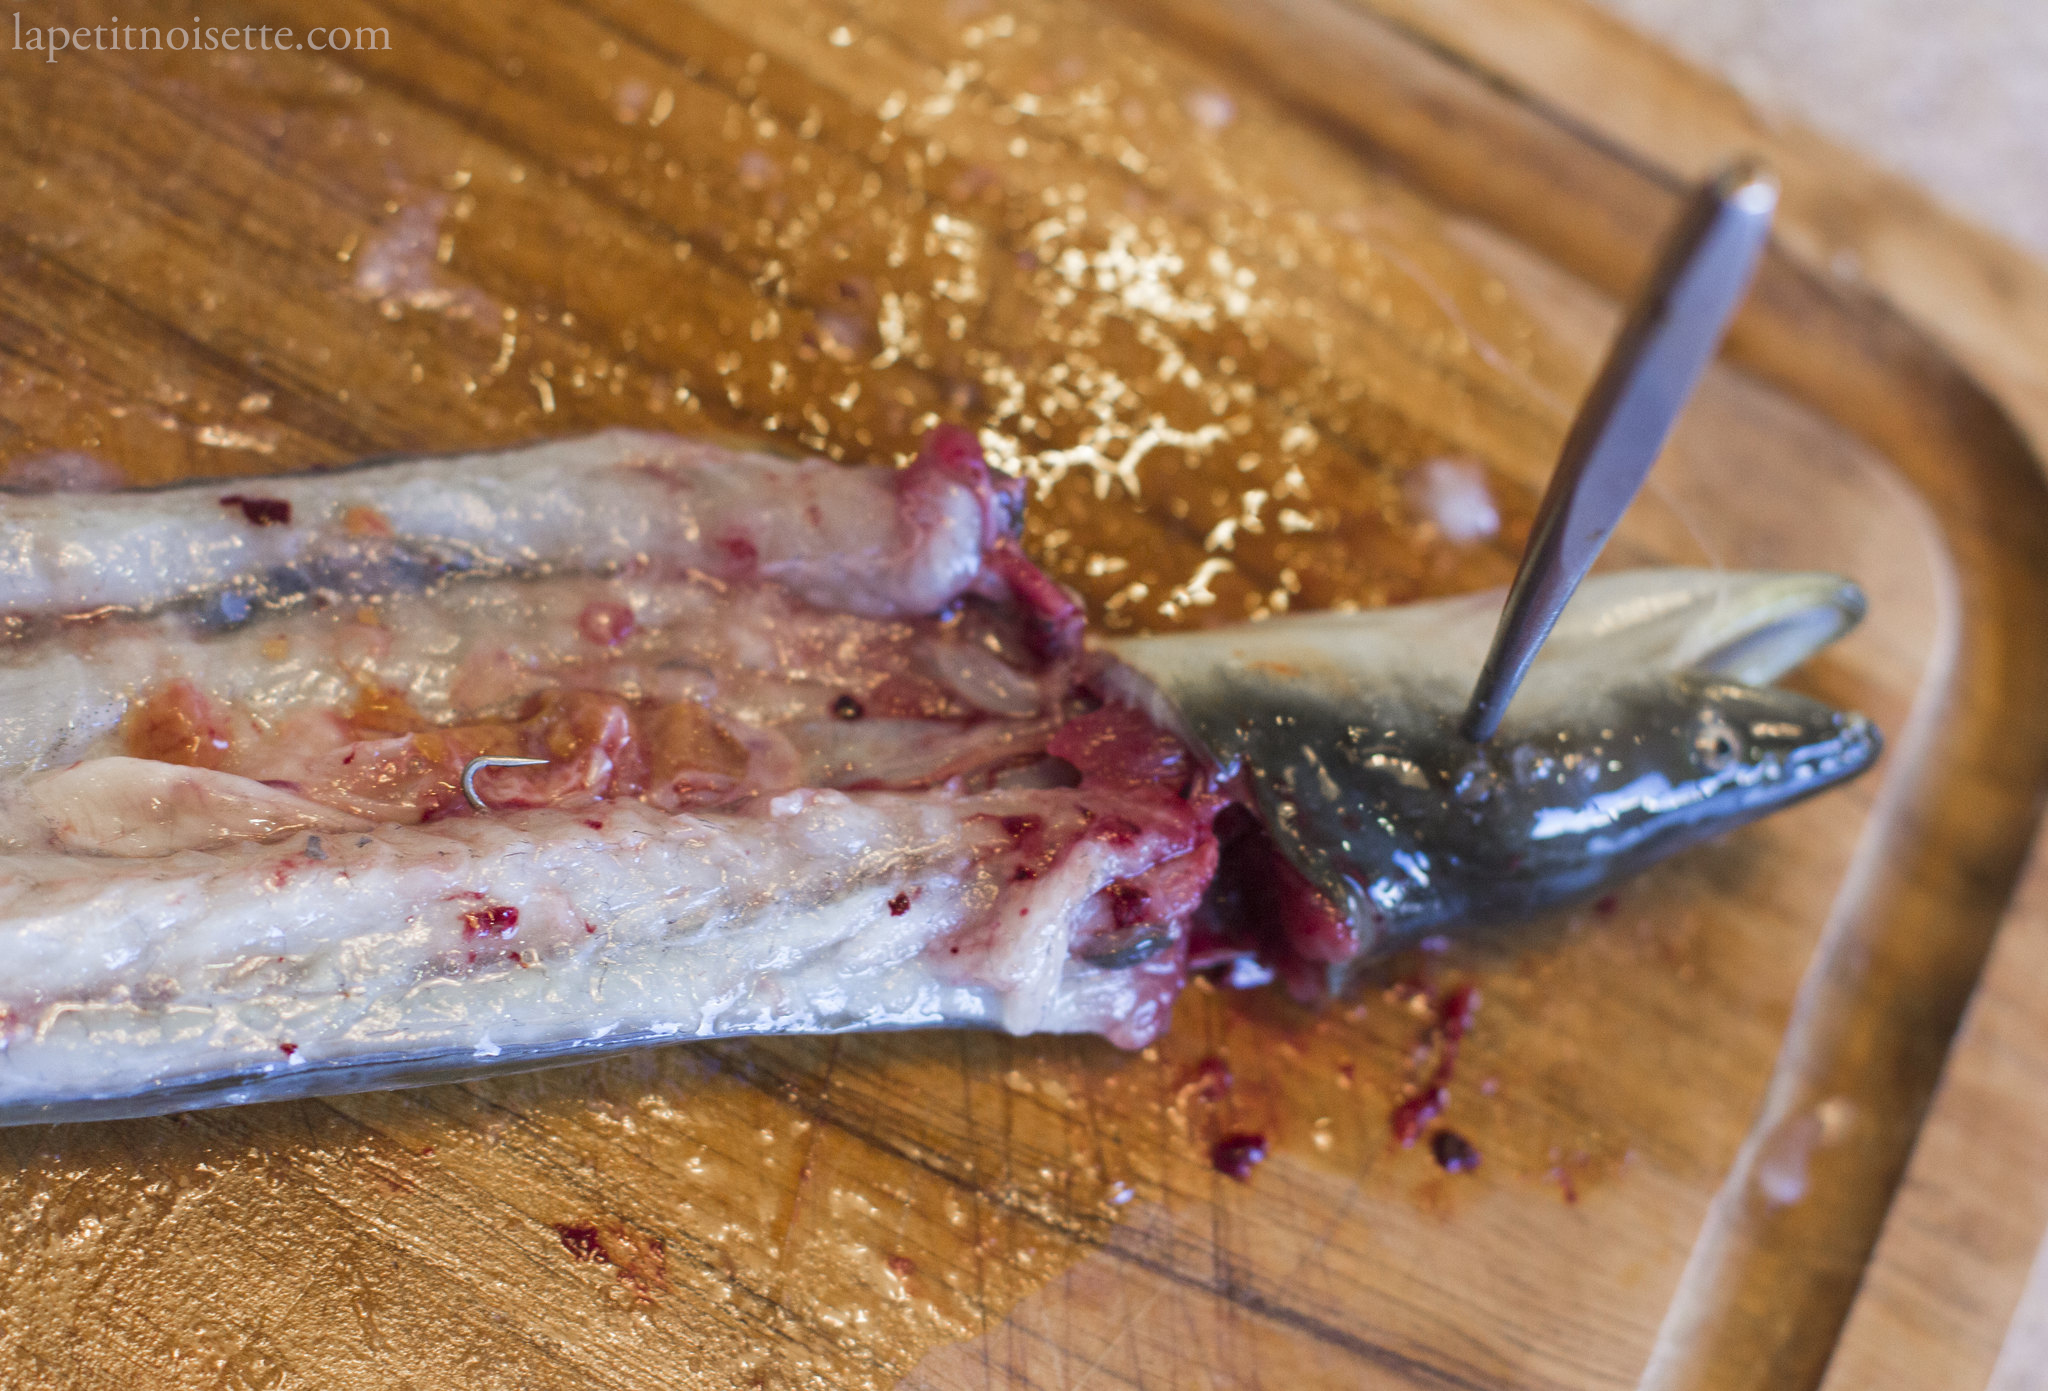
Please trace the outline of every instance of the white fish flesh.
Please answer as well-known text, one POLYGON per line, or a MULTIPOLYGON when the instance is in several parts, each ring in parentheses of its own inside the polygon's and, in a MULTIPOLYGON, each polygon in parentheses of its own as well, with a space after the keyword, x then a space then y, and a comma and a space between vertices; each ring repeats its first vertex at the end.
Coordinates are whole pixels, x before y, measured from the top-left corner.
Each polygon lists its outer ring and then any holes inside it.
POLYGON ((1079 610, 1015 549, 1019 486, 989 473, 969 438, 942 431, 910 469, 849 469, 628 432, 501 453, 109 498, 11 497, 0 510, 0 777, 0 939, 14 968, 0 985, 0 1115, 15 1120, 119 1114, 423 1078, 674 1037, 947 1024, 1096 1031, 1132 1045, 1156 1035, 1184 974, 1187 923, 1215 867, 1214 796, 1185 746, 1089 691, 1104 661, 1081 648, 1079 610), (495 754, 547 761, 477 774, 480 815, 459 790, 469 760, 495 754))
POLYGON ((1021 486, 990 471, 966 432, 938 429, 909 468, 847 468, 625 430, 508 451, 151 492, 0 499, 0 946, 0 1121, 86 1118, 425 1081, 677 1038, 946 1025, 1095 1032, 1132 1047, 1157 1036, 1190 969, 1259 957, 1310 991, 1325 973, 1447 923, 1583 891, 1684 840, 1848 776, 1876 752, 1866 725, 1734 677, 1764 680, 1854 621, 1840 581, 1655 580, 1582 606, 1607 624, 1532 678, 1523 742, 1594 706, 1542 694, 1609 680, 1617 652, 1637 694, 1608 701, 1621 733, 1585 731, 1557 788, 1506 761, 1475 798, 1471 752, 1444 745, 1443 707, 1468 655, 1415 610, 1087 647, 1078 606, 1018 550, 1021 486), (1740 707, 1742 749, 1696 768, 1701 711, 1740 707), (1553 831, 1574 809, 1628 831, 1621 849, 1553 831), (1599 744, 1600 765, 1630 773, 1634 803, 1578 769, 1599 744), (1368 805, 1398 833, 1368 846, 1354 828, 1368 805), (1506 869, 1501 848, 1540 844, 1550 858, 1506 869), (1747 773, 1768 743, 1784 776, 1747 773))

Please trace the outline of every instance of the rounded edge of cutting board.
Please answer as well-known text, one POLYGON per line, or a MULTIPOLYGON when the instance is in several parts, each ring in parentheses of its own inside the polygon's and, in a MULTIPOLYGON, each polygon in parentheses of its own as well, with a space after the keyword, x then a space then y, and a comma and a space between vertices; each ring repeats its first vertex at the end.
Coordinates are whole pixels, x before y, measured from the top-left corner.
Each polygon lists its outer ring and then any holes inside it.
MULTIPOLYGON (((1853 923, 1834 923, 1810 965, 1764 1109, 1718 1199, 1668 1314, 1642 1384, 1659 1388, 1804 1387, 1820 1382, 1901 1179, 1946 1056, 2038 833, 2048 773, 2048 713, 2034 697, 2048 671, 2048 490, 2039 456, 1998 399, 1929 334, 1871 288, 1815 269, 1776 244, 1729 341, 1731 357, 1881 449, 1926 498, 1955 567, 1955 664, 1923 714, 1927 737, 1858 858, 1864 882, 1846 886, 1853 923), (1870 1140, 1826 1177, 1832 1201, 1777 1205, 1755 1201, 1748 1172, 1767 1134, 1786 1118, 1847 1092, 1881 1108, 1870 1140)), ((1665 159, 1602 133, 1531 89, 1379 6, 1342 0, 1122 0, 1137 20, 1208 51, 1227 49, 1279 94, 1443 205, 1498 228, 1608 292, 1622 295, 1647 268, 1657 233, 1674 213, 1686 181, 1665 159)), ((1461 8, 1453 25, 1472 26, 1484 4, 1461 8)), ((1813 194, 1794 183, 1787 202, 1813 194)))

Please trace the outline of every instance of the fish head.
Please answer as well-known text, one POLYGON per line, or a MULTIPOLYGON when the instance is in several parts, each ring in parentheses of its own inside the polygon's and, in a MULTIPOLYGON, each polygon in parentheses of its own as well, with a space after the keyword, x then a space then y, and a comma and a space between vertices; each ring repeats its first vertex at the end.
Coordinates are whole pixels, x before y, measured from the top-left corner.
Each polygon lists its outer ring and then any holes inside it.
MULTIPOLYGON (((1689 672, 1655 673, 1593 691, 1569 706, 1528 712, 1483 746, 1468 744, 1440 710, 1411 710, 1390 748, 1381 742, 1316 791, 1339 794, 1307 817, 1295 806, 1287 853, 1322 886, 1342 885, 1363 935, 1393 944, 1451 926, 1517 918, 1596 892, 1670 854, 1853 777, 1874 761, 1882 742, 1872 722, 1791 691, 1689 672), (1369 810, 1370 832, 1363 837, 1343 833, 1369 810)), ((1252 778, 1278 811, 1282 796, 1308 784, 1277 762, 1252 778)))
POLYGON ((1798 693, 1761 683, 1846 629, 1861 612, 1861 596, 1831 577, 1716 576, 1717 595, 1677 593, 1698 576, 1684 571, 1661 586, 1636 574, 1585 587, 1595 614, 1581 613, 1539 661, 1494 739, 1474 745, 1457 729, 1497 606, 1466 600, 1237 630, 1134 640, 1116 651, 1156 687, 1184 732, 1207 752, 1255 811, 1271 843, 1347 922, 1361 957, 1377 956, 1424 937, 1523 916, 1594 893, 1666 855, 1853 777, 1876 759, 1882 740, 1871 722, 1798 693))

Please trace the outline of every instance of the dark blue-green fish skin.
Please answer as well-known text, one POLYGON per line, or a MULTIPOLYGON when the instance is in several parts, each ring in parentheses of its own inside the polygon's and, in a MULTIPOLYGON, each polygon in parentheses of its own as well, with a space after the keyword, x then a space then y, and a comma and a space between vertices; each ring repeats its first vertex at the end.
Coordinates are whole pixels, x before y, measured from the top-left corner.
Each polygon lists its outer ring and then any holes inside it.
POLYGON ((1119 640, 1112 650, 1150 684, 1149 706, 1173 723, 1246 791, 1267 836, 1356 933, 1361 961, 1383 956, 1421 939, 1523 918, 1602 891, 1667 855, 1846 781, 1875 762, 1883 741, 1871 721, 1766 683, 1848 631, 1864 614, 1862 593, 1837 576, 1669 570, 1596 576, 1580 591, 1493 740, 1475 746, 1456 730, 1500 602, 1486 595, 1355 614, 1317 614, 1246 627, 1119 640))
POLYGON ((1214 752, 1258 771, 1251 784, 1265 828, 1298 869, 1350 919, 1368 959, 1439 933, 1520 918, 1597 893, 1665 856, 1843 782, 1871 765, 1883 743, 1872 723, 1792 692, 1677 672, 1610 689, 1569 719, 1511 722, 1488 745, 1473 746, 1456 733, 1457 706, 1397 686, 1366 708, 1338 708, 1314 687, 1241 682, 1219 688, 1217 707, 1235 710, 1235 718, 1199 722, 1198 731, 1214 752))

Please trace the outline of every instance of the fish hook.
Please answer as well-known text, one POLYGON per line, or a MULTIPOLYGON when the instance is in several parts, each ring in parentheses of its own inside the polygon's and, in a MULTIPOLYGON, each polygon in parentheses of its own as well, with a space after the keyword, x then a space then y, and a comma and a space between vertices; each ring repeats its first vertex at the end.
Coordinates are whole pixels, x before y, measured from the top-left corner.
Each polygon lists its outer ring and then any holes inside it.
POLYGON ((474 781, 476 774, 483 769, 540 766, 544 766, 550 762, 546 759, 504 756, 480 756, 470 760, 465 764, 460 780, 461 789, 470 806, 481 813, 491 810, 475 790, 474 781))

